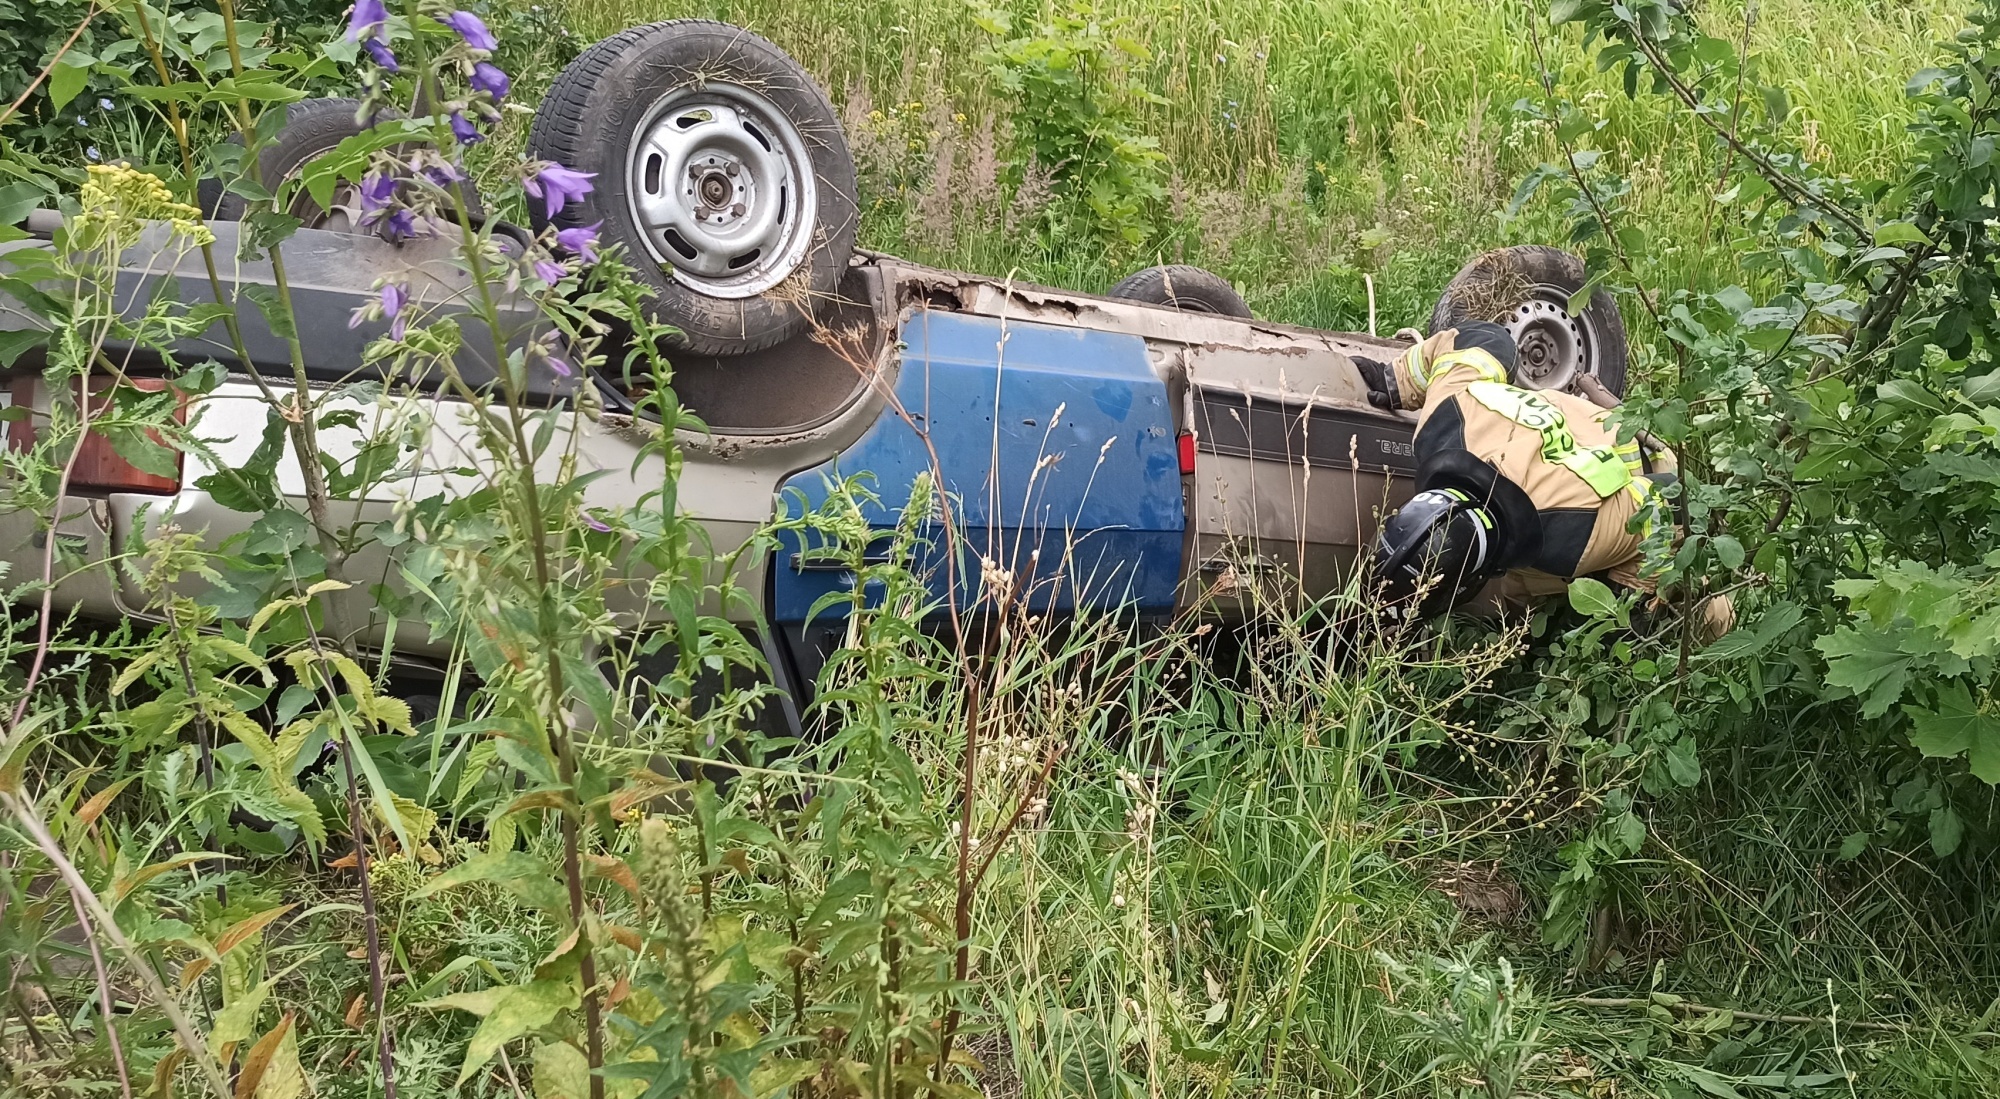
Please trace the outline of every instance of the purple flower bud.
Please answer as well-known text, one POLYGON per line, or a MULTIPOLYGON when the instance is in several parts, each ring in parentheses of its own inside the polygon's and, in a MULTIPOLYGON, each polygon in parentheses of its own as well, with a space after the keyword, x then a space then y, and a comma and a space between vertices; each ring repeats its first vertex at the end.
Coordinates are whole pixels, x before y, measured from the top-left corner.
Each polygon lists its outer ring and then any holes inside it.
POLYGON ((383 230, 384 237, 392 242, 400 242, 416 235, 416 225, 414 212, 406 208, 393 211, 388 217, 383 230))
POLYGON ((547 259, 538 259, 533 262, 533 267, 536 277, 552 287, 559 283, 568 273, 562 264, 547 259))
POLYGON ((484 139, 474 123, 459 111, 451 111, 449 118, 450 127, 458 143, 465 145, 476 143, 484 139))
POLYGON ((569 378, 574 376, 575 370, 568 362, 561 358, 551 355, 546 359, 552 371, 562 378, 569 378))
POLYGON ((363 177, 359 190, 363 214, 374 213, 384 208, 393 199, 397 186, 397 181, 389 175, 378 172, 371 172, 363 177))
POLYGON ((438 187, 448 189, 452 183, 465 181, 468 177, 453 164, 439 162, 423 168, 423 175, 438 187))
POLYGON ((588 264, 596 262, 597 256, 595 249, 599 239, 598 230, 603 222, 599 221, 588 226, 567 228, 559 231, 556 235, 556 244, 567 251, 576 255, 582 263, 588 264))
POLYGON ((374 61, 376 65, 386 72, 393 74, 400 72, 400 67, 394 55, 387 45, 376 39, 370 38, 361 43, 374 61))
POLYGON ((530 195, 544 199, 547 218, 551 218, 568 204, 589 194, 595 189, 589 181, 597 174, 576 171, 552 162, 524 181, 523 187, 530 195))
POLYGON ((511 90, 511 79, 505 71, 488 61, 482 60, 475 63, 469 83, 474 90, 486 92, 496 103, 503 99, 511 90))
MULTIPOLYGON (((379 296, 383 317, 392 321, 389 334, 392 340, 400 341, 406 332, 408 318, 402 315, 410 298, 408 287, 400 283, 390 282, 380 287, 379 296)), ((350 321, 349 328, 355 327, 362 319, 358 310, 356 314, 350 321)))
POLYGON ((356 0, 345 36, 349 41, 373 40, 380 32, 388 18, 384 0, 356 0))
POLYGON ((584 523, 591 529, 600 533, 609 533, 612 528, 595 514, 590 512, 583 512, 582 516, 584 523))
POLYGON ((459 10, 440 17, 440 21, 459 34, 469 47, 478 50, 492 51, 498 48, 497 40, 479 17, 472 12, 459 10))

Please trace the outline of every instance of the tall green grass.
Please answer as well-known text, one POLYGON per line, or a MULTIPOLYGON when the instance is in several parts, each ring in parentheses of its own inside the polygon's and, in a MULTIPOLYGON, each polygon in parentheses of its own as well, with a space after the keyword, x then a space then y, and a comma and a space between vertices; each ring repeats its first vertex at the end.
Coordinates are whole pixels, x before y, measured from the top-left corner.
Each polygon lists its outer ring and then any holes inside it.
MULTIPOLYGON (((1513 112, 1516 101, 1541 94, 1536 39, 1564 94, 1600 102, 1609 123, 1593 140, 1634 184, 1628 207, 1660 247, 1654 264, 1664 286, 1709 287, 1741 279, 1728 211, 1711 202, 1720 165, 1692 122, 1653 99, 1625 100, 1616 74, 1597 74, 1572 36, 1548 31, 1545 4, 1473 0, 1192 0, 1176 3, 1109 0, 1095 9, 1146 48, 1140 79, 1164 101, 1143 110, 1144 126, 1161 141, 1173 178, 1172 231, 1157 255, 1108 255, 1086 240, 1049 243, 985 226, 937 225, 938 212, 917 209, 935 143, 977 144, 988 120, 1004 127, 1008 110, 978 58, 988 43, 968 4, 917 0, 825 5, 794 0, 563 0, 565 20, 586 41, 639 22, 692 15, 728 20, 765 34, 799 58, 841 103, 882 111, 900 148, 910 153, 907 193, 867 193, 866 243, 916 258, 1098 291, 1139 264, 1162 258, 1211 266, 1235 279, 1261 314, 1280 320, 1356 329, 1368 320, 1364 273, 1375 276, 1380 327, 1423 323, 1439 289, 1465 260, 1489 247, 1534 241, 1562 243, 1555 211, 1533 205, 1511 224, 1500 217, 1520 177, 1555 151, 1513 112)), ((1785 87, 1793 106, 1787 135, 1836 172, 1879 173, 1907 149, 1903 85, 1959 23, 1957 0, 1748 0, 1707 6, 1711 32, 1747 43, 1765 79, 1785 87)), ((1026 14, 1040 5, 1001 4, 1026 14)))

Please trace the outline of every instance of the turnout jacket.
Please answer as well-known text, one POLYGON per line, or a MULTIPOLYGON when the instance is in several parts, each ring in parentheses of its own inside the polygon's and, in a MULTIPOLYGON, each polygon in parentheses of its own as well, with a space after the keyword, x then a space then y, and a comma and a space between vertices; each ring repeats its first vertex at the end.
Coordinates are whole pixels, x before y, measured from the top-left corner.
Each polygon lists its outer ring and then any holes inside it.
POLYGON ((1632 589, 1652 590, 1651 576, 1672 538, 1672 521, 1658 486, 1673 481, 1674 459, 1671 453, 1644 454, 1636 439, 1620 445, 1606 410, 1566 392, 1528 390, 1511 385, 1500 362, 1481 348, 1448 351, 1427 362, 1425 354, 1406 355, 1395 363, 1397 392, 1405 408, 1421 410, 1415 441, 1417 490, 1458 487, 1495 512, 1501 535, 1500 561, 1520 589, 1561 590, 1558 582, 1592 574, 1632 589))

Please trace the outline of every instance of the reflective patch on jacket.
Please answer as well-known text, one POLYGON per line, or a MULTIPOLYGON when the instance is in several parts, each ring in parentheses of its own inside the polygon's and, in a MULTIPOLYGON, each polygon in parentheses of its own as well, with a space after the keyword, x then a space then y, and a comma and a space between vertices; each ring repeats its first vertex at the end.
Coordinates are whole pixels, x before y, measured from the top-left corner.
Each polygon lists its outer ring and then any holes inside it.
POLYGON ((1548 463, 1562 466, 1577 474, 1600 500, 1628 487, 1633 482, 1633 474, 1627 463, 1611 448, 1586 449, 1579 446, 1562 412, 1551 403, 1533 392, 1497 382, 1479 381, 1467 386, 1466 393, 1486 408, 1538 434, 1541 439, 1541 458, 1548 463))

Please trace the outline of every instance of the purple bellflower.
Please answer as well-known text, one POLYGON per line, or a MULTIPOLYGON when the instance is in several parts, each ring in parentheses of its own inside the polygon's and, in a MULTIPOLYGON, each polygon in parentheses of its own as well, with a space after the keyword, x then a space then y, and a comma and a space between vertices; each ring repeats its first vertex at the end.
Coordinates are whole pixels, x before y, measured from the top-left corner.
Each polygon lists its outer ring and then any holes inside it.
POLYGON ((372 40, 378 37, 388 18, 384 0, 356 0, 345 36, 350 41, 372 40))
POLYGON ((390 176, 379 172, 370 172, 362 178, 359 191, 363 213, 374 213, 386 207, 394 196, 397 186, 397 180, 390 176))
POLYGON ((378 67, 391 74, 401 73, 400 66, 393 53, 387 45, 377 39, 369 38, 362 42, 363 48, 367 51, 378 67))
POLYGON ((459 34, 468 46, 477 50, 493 51, 498 48, 498 41, 481 19, 473 12, 458 10, 441 17, 440 21, 459 34))
POLYGON ((560 263, 547 259, 538 259, 533 262, 533 267, 536 277, 552 287, 559 283, 568 273, 565 267, 560 263))
POLYGON ((511 79, 505 71, 488 61, 482 60, 475 63, 469 82, 473 90, 486 92, 496 104, 503 99, 511 90, 511 79))
POLYGON ((406 330, 407 319, 402 316, 405 307, 409 300, 409 289, 402 284, 391 282, 381 287, 380 298, 385 318, 391 320, 390 339, 401 340, 406 330))
POLYGON ((464 146, 482 141, 485 137, 479 131, 476 125, 460 111, 452 111, 449 116, 450 127, 457 141, 464 146))
POLYGON ((556 235, 556 242, 558 246, 575 255, 584 264, 594 263, 598 257, 595 249, 599 239, 598 230, 603 222, 599 221, 588 226, 561 229, 556 235))
POLYGON ((552 218, 569 203, 580 199, 592 192, 594 188, 590 181, 596 173, 581 172, 551 163, 524 181, 523 186, 530 195, 544 199, 547 217, 552 218))

